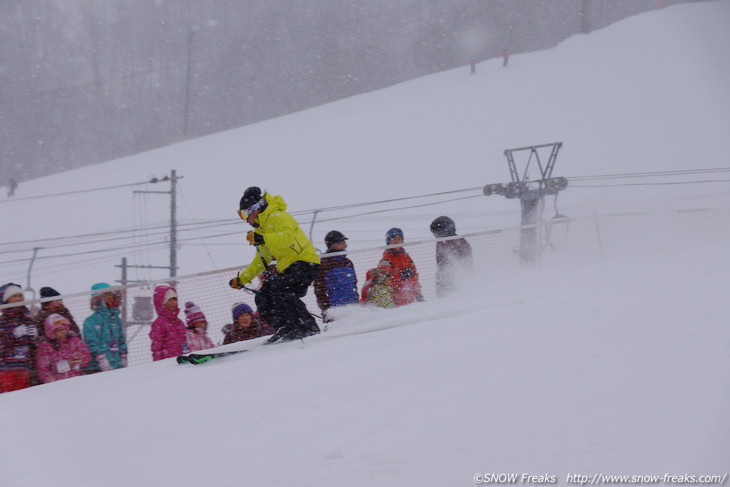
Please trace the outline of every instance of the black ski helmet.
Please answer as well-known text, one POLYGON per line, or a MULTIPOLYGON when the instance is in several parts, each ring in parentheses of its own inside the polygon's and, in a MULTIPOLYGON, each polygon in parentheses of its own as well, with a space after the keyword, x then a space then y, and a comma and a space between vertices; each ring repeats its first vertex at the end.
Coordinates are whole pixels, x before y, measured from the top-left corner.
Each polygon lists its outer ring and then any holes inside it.
POLYGON ((260 188, 255 186, 251 186, 245 190, 239 204, 239 210, 245 210, 257 203, 262 199, 262 193, 260 188))
POLYGON ((326 245, 329 249, 336 243, 343 241, 348 240, 346 236, 338 231, 334 230, 327 233, 324 239, 326 245))
POLYGON ((440 237, 456 236, 456 230, 454 221, 450 218, 446 216, 440 216, 433 221, 430 226, 430 231, 440 237))

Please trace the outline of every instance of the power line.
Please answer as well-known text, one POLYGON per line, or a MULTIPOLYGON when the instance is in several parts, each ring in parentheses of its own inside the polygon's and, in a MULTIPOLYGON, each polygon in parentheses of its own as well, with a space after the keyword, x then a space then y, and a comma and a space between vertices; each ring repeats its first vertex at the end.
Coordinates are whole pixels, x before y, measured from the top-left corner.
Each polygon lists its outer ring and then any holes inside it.
POLYGON ((382 200, 344 205, 320 208, 315 210, 305 210, 291 213, 292 215, 313 213, 314 212, 333 211, 381 204, 416 199, 445 195, 478 190, 481 191, 483 186, 474 187, 447 191, 427 194, 382 200))
POLYGON ((159 181, 148 181, 111 186, 79 190, 66 192, 25 197, 15 198, 9 198, 4 200, 0 200, 0 203, 6 203, 22 201, 55 197, 83 193, 99 191, 140 185, 159 181))
POLYGON ((657 171, 653 172, 623 173, 603 175, 567 177, 569 181, 589 180, 612 179, 619 179, 641 177, 652 177, 703 174, 719 172, 730 172, 730 167, 722 167, 720 168, 695 169, 689 170, 657 171))
MULTIPOLYGON (((156 237, 168 233, 168 224, 164 221, 141 227, 136 227, 77 235, 2 243, 1 246, 22 245, 27 246, 22 249, 0 251, 0 254, 26 252, 32 247, 38 247, 47 242, 69 242, 52 245, 45 245, 44 249, 80 246, 119 240, 156 237), (105 236, 115 236, 112 238, 97 238, 105 236)), ((358 218, 382 213, 437 205, 467 199, 481 197, 482 186, 426 194, 327 207, 314 210, 304 210, 291 213, 298 216, 329 211, 338 211, 376 205, 475 191, 480 191, 480 195, 475 195, 395 208, 389 208, 316 220, 320 223, 358 218)), ((590 176, 568 177, 569 181, 594 181, 611 179, 682 176, 701 174, 729 172, 729 167, 700 169, 630 173, 609 174, 590 176)), ((204 236, 199 231, 235 225, 239 225, 241 221, 234 219, 210 219, 208 220, 196 220, 178 225, 180 232, 197 231, 200 237, 180 239, 185 242, 217 238, 239 234, 239 231, 220 233, 204 236)), ((608 185, 593 185, 571 184, 575 188, 689 184, 730 181, 724 179, 646 183, 628 183, 608 185)), ((130 246, 38 257, 44 259, 136 248, 130 246)), ((40 196, 31 198, 47 197, 139 185, 144 183, 129 184, 40 196)), ((9 264, 21 262, 29 262, 30 258, 0 262, 0 264, 9 264)), ((148 245, 159 245, 164 242, 153 242, 148 245)), ((503 216, 504 212, 499 212, 499 216, 503 216)))
POLYGON ((377 214, 386 212, 395 211, 403 209, 411 209, 423 207, 430 206, 473 198, 482 197, 482 195, 475 195, 434 202, 428 203, 397 208, 391 209, 385 209, 362 213, 354 215, 348 215, 340 217, 335 217, 324 219, 318 220, 319 223, 346 219, 354 217, 377 214))
POLYGON ((651 186, 674 185, 692 184, 701 183, 707 183, 730 182, 730 179, 720 179, 718 180, 700 180, 690 181, 668 182, 642 183, 631 183, 615 184, 593 185, 571 185, 571 187, 576 188, 596 188, 617 187, 640 186, 651 186))
MULTIPOLYGON (((139 228, 124 229, 69 236, 53 237, 42 239, 20 241, 4 243, 0 243, 1 245, 35 244, 57 240, 61 241, 65 240, 89 237, 97 237, 109 235, 116 235, 128 233, 133 233, 129 236, 120 236, 109 239, 105 239, 93 241, 83 241, 74 243, 57 245, 53 247, 49 246, 43 248, 52 248, 101 242, 105 241, 134 238, 139 236, 138 233, 142 233, 145 236, 165 235, 169 233, 169 223, 162 223, 158 225, 139 228), (152 233, 145 232, 145 230, 156 230, 159 229, 168 229, 164 231, 152 233)), ((206 225, 197 227, 192 225, 203 225, 196 221, 195 223, 180 224, 177 226, 193 226, 192 228, 184 228, 180 231, 191 231, 195 230, 215 227, 220 225, 206 225)), ((0 253, 15 252, 17 251, 0 251, 0 253)), ((233 224, 226 219, 227 224, 233 224)), ((234 225, 239 222, 233 222, 234 225)))
MULTIPOLYGON (((208 247, 207 247, 205 238, 201 234, 199 229, 196 229, 200 239, 205 247, 206 252, 214 269, 216 267, 215 262, 211 253, 208 247)), ((182 189, 182 185, 180 184, 179 189, 189 213, 192 217, 192 211, 189 203, 182 189)))
MULTIPOLYGON (((477 190, 481 190, 481 187, 463 189, 406 197, 336 206, 322 208, 317 210, 304 210, 290 213, 294 215, 304 215, 316 212, 332 211, 402 201, 410 200, 477 190)), ((131 233, 133 236, 123 237, 117 237, 113 240, 121 238, 133 238, 140 229, 134 227, 128 228, 69 236, 53 237, 39 239, 0 243, 0 245, 36 245, 55 240, 66 240, 98 237, 131 233)), ((178 227, 191 227, 181 229, 181 231, 196 231, 224 226, 238 225, 241 221, 234 219, 211 219, 209 220, 201 220, 190 223, 178 224, 178 227)), ((170 225, 166 222, 158 222, 160 223, 141 229, 146 230, 168 229, 170 225)), ((77 245, 100 242, 105 240, 81 242, 77 245)), ((149 236, 159 235, 167 232, 143 234, 149 236)), ((58 247, 78 244, 71 244, 57 245, 58 247)))
MULTIPOLYGON (((83 251, 79 252, 62 254, 56 254, 45 256, 41 255, 36 257, 35 260, 45 260, 65 257, 69 257, 99 253, 109 252, 119 250, 126 250, 134 247, 127 246, 118 247, 83 251)), ((0 265, 31 261, 33 258, 23 258, 10 261, 4 261, 0 262, 0 265)), ((169 243, 162 241, 146 245, 146 247, 157 245, 166 245, 169 243)))
MULTIPOLYGON (((158 245, 152 249, 148 248, 141 248, 130 252, 129 249, 125 249, 124 252, 118 252, 114 254, 90 259, 86 258, 79 260, 67 261, 43 266, 33 271, 33 275, 45 275, 54 272, 60 272, 96 264, 100 264, 106 262, 118 261, 119 258, 144 253, 151 251, 155 252, 164 251, 167 246, 166 242, 164 245, 158 245)), ((24 267, 14 272, 24 274, 26 270, 24 267)), ((5 272, 6 274, 11 275, 13 272, 5 272)))

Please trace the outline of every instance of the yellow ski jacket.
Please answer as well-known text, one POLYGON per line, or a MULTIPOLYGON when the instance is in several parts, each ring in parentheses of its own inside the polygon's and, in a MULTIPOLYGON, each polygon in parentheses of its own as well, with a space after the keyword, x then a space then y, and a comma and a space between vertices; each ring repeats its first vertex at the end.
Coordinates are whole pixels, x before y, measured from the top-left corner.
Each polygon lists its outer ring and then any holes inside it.
MULTIPOLYGON (((261 255, 268 265, 272 260, 276 260, 276 267, 278 272, 282 272, 294 262, 301 261, 320 264, 320 258, 312 243, 292 216, 286 212, 287 205, 281 196, 265 193, 264 197, 268 204, 267 208, 258 216, 256 222, 260 225, 254 231, 264 237, 264 244, 258 247, 261 255)), ((257 254, 252 261, 238 276, 239 281, 245 286, 265 270, 264 264, 257 254)))

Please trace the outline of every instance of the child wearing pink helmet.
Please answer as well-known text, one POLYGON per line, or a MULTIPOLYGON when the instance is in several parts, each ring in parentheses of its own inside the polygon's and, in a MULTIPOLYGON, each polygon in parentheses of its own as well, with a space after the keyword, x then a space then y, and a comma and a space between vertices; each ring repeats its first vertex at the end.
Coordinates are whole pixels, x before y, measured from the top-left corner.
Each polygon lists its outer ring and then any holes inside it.
POLYGON ((39 377, 43 383, 47 383, 78 376, 84 375, 84 370, 89 364, 91 360, 91 355, 83 340, 70 332, 71 324, 70 320, 60 314, 55 313, 48 316, 44 321, 45 336, 38 347, 36 359, 36 367, 39 377))

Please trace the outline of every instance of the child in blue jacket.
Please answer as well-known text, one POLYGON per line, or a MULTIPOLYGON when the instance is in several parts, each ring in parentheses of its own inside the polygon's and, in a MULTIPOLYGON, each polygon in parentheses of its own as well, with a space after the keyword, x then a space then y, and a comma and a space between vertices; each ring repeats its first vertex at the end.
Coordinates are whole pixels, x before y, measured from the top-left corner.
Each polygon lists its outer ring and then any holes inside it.
POLYGON ((92 373, 120 368, 127 366, 127 356, 128 352, 124 328, 120 315, 121 296, 119 292, 104 291, 111 285, 105 283, 97 283, 90 288, 94 291, 91 298, 91 309, 95 312, 84 321, 83 328, 83 339, 91 354, 92 359, 87 369, 87 373, 92 373))
POLYGON ((343 252, 347 249, 347 239, 341 232, 332 230, 324 237, 327 250, 321 261, 320 271, 314 282, 315 293, 317 302, 322 311, 325 323, 333 320, 327 313, 327 310, 332 307, 341 306, 358 302, 357 283, 356 273, 352 262, 343 254, 328 257, 326 254, 343 252))

